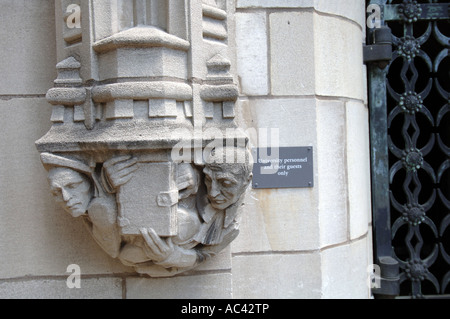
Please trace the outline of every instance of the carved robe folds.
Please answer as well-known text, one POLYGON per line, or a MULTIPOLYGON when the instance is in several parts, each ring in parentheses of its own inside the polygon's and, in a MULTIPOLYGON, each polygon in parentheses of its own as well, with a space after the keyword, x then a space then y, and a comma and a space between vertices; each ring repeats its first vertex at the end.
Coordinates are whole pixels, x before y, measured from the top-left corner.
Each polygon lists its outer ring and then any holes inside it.
POLYGON ((228 1, 124 0, 82 2, 57 0, 58 53, 57 76, 54 87, 47 92, 47 100, 53 105, 52 126, 48 133, 36 142, 44 166, 48 171, 49 184, 53 195, 72 216, 83 218, 95 241, 111 256, 134 268, 137 272, 154 276, 170 276, 192 268, 225 248, 239 233, 239 211, 246 190, 251 180, 252 162, 245 135, 237 128, 234 119, 238 91, 231 61, 234 57, 231 42, 229 17, 233 6, 228 1), (75 17, 78 11, 80 24, 68 20, 75 17))

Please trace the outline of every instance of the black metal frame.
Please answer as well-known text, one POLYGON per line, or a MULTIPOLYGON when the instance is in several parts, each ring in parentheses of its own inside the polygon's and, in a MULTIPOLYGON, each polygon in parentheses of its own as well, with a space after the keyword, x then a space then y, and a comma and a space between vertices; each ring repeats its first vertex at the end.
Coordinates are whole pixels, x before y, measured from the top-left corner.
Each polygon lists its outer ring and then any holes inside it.
POLYGON ((436 295, 443 295, 450 281, 450 256, 445 249, 450 245, 442 240, 446 231, 450 231, 450 191, 444 180, 449 184, 450 148, 441 135, 448 139, 450 135, 446 129, 450 112, 450 94, 435 75, 441 71, 442 61, 449 56, 449 38, 441 32, 436 20, 449 20, 449 4, 432 0, 419 2, 412 0, 373 0, 369 3, 378 5, 381 10, 381 29, 367 29, 368 43, 364 51, 368 69, 371 144, 373 232, 374 236, 374 261, 381 268, 381 285, 373 289, 374 295, 380 297, 394 297, 400 294, 400 283, 410 281, 410 297, 425 297, 422 291, 422 283, 428 281, 434 286, 436 295), (428 81, 423 89, 418 88, 419 69, 415 66, 420 60, 428 67, 428 81), (442 48, 433 56, 434 61, 422 47, 432 37, 442 48), (439 281, 430 269, 439 258, 447 271, 439 281), (401 65, 398 69, 402 85, 391 86, 390 77, 394 70, 393 63, 401 65), (403 36, 390 35, 389 25, 402 25, 403 36), (415 34, 414 25, 420 22, 428 23, 425 32, 420 35, 415 34), (442 105, 430 105, 430 92, 447 102, 442 105), (422 233, 425 226, 434 237, 431 243, 425 243, 422 233), (398 254, 399 249, 393 246, 400 241, 397 236, 404 240, 403 255, 398 254), (392 44, 392 62, 388 61, 386 46, 392 44), (433 188, 428 197, 424 199, 424 186, 433 188), (426 130, 429 136, 427 141, 423 142, 423 134, 426 130), (428 178, 432 182, 424 183, 423 178, 428 178), (397 133, 397 141, 392 140, 397 133), (380 52, 378 58, 374 52, 380 52))

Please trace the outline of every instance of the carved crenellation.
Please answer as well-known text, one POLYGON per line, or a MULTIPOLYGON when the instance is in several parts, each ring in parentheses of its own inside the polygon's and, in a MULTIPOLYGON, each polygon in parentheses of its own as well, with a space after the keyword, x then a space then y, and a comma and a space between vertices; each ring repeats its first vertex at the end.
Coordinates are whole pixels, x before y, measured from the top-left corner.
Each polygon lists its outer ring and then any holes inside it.
POLYGON ((58 44, 58 75, 54 87, 47 92, 47 101, 53 105, 51 130, 35 143, 48 176, 51 191, 67 213, 84 220, 95 241, 113 258, 118 258, 123 264, 134 267, 137 272, 153 276, 170 276, 191 269, 221 251, 238 235, 240 208, 252 176, 252 164, 246 138, 234 123, 236 102, 239 94, 233 71, 233 51, 227 44, 229 23, 226 1, 126 0, 79 2, 83 28, 69 33, 66 25, 69 17, 65 9, 69 4, 62 0, 58 4, 56 19, 62 30, 58 44))

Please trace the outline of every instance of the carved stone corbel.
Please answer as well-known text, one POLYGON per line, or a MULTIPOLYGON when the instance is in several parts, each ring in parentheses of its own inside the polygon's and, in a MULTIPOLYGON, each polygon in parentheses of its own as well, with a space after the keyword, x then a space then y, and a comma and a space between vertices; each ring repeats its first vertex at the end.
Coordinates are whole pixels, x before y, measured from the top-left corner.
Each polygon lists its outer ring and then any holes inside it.
POLYGON ((251 180, 252 162, 245 135, 240 132, 234 120, 238 89, 233 71, 233 53, 230 41, 228 18, 232 8, 229 1, 124 0, 77 2, 61 0, 57 2, 58 46, 58 77, 53 88, 47 92, 47 101, 53 105, 52 126, 48 133, 36 142, 44 166, 47 170, 51 191, 67 212, 84 220, 95 241, 113 258, 118 258, 123 264, 134 267, 137 272, 153 276, 172 276, 196 266, 225 248, 239 233, 239 215, 247 187, 251 180), (71 17, 78 11, 80 15, 79 29, 68 28, 71 17), (79 6, 70 15, 67 10, 79 6))

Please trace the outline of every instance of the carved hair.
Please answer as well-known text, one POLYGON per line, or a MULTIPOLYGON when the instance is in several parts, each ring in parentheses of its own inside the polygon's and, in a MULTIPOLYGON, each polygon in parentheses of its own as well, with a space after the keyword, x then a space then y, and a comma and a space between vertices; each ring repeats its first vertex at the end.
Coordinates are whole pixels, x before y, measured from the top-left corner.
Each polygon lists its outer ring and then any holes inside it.
POLYGON ((221 147, 219 148, 215 148, 206 156, 205 161, 205 166, 214 171, 226 169, 235 175, 244 175, 246 179, 251 176, 253 167, 253 161, 251 157, 251 153, 246 148, 238 147, 221 147), (230 154, 232 154, 232 158, 233 160, 229 163, 230 154))
POLYGON ((45 169, 48 171, 53 168, 59 167, 64 168, 71 169, 85 175, 88 179, 94 183, 94 196, 99 198, 99 195, 103 195, 103 189, 100 183, 94 173, 93 169, 78 159, 74 159, 53 154, 49 153, 41 153, 41 160, 43 164, 45 169))

